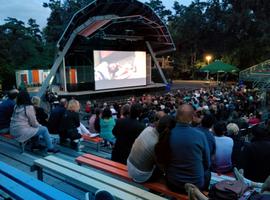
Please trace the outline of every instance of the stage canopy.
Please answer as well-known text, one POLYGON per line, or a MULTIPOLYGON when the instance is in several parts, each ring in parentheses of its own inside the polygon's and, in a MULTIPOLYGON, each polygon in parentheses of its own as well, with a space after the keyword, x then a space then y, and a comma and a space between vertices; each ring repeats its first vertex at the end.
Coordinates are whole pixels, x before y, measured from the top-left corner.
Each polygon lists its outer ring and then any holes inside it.
POLYGON ((166 26, 150 7, 136 0, 97 0, 75 13, 58 42, 58 47, 61 51, 67 43, 72 34, 76 31, 79 36, 87 38, 89 40, 97 41, 104 40, 112 41, 123 40, 127 44, 130 42, 149 41, 153 49, 156 54, 161 54, 173 51, 176 49, 168 30, 166 26))
MULTIPOLYGON (((155 57, 157 55, 161 55, 175 51, 175 46, 167 27, 163 22, 151 8, 145 4, 136 0, 96 0, 74 14, 57 44, 58 52, 56 58, 48 76, 41 88, 38 95, 43 96, 46 90, 53 80, 61 64, 70 62, 72 57, 79 58, 79 56, 90 57, 91 53, 95 50, 134 51, 145 51, 150 53, 151 57, 159 71, 164 83, 167 83, 166 79, 155 57)), ((66 77, 63 73, 61 76, 66 77)), ((64 87, 67 84, 63 83, 64 87)))

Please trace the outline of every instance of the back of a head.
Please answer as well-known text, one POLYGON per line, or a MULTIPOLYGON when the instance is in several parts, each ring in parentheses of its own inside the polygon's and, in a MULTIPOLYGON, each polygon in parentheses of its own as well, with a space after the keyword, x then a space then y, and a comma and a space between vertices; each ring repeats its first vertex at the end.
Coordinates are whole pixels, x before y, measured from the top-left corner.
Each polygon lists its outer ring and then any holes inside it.
POLYGON ((108 119, 112 117, 112 113, 110 109, 110 108, 107 107, 103 109, 105 110, 102 111, 102 118, 104 119, 108 119))
POLYGON ((157 131, 161 134, 166 130, 168 130, 169 131, 175 127, 176 123, 175 119, 171 116, 169 115, 165 115, 161 117, 158 122, 157 127, 157 131))
POLYGON ((132 104, 130 110, 130 118, 135 119, 141 116, 143 109, 141 105, 137 103, 136 104, 132 104))
POLYGON ((67 110, 75 112, 79 112, 80 108, 80 104, 77 100, 73 99, 71 99, 68 103, 68 105, 67 110))
POLYGON ((14 100, 17 96, 19 92, 17 89, 14 89, 10 90, 7 94, 8 98, 14 100))
POLYGON ((25 90, 20 90, 20 91, 17 96, 17 100, 16 102, 18 106, 23 105, 32 105, 31 100, 29 93, 25 90))
POLYGON ((178 108, 176 118, 177 122, 184 123, 191 123, 193 118, 194 110, 192 106, 188 104, 184 104, 182 105, 178 108))
POLYGON ((128 116, 130 113, 130 105, 129 104, 125 104, 121 109, 121 114, 124 116, 128 116))
POLYGON ((65 98, 61 98, 60 101, 60 106, 65 107, 67 106, 67 99, 65 98))
POLYGON ((99 116, 101 111, 100 110, 99 108, 95 108, 94 113, 95 114, 98 116, 99 116))
POLYGON ((37 96, 33 96, 31 100, 32 104, 35 106, 39 107, 40 105, 40 98, 37 96))
POLYGON ((239 131, 239 128, 237 124, 233 123, 230 123, 226 126, 227 132, 229 135, 237 135, 239 131))
POLYGON ((210 129, 213 125, 215 121, 215 119, 213 115, 211 114, 206 114, 205 116, 204 114, 203 120, 202 118, 201 125, 202 127, 210 129))
POLYGON ((269 137, 269 134, 267 128, 263 125, 255 125, 252 129, 252 135, 253 135, 255 139, 263 139, 269 137))
POLYGON ((213 129, 216 136, 223 136, 225 134, 226 130, 226 123, 223 121, 219 121, 215 123, 213 129))

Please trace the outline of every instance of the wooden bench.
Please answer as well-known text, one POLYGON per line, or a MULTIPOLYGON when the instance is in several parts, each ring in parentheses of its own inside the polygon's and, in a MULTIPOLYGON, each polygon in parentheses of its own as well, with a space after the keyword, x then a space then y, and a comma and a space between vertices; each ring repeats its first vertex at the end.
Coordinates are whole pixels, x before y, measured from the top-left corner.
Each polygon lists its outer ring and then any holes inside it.
POLYGON ((84 190, 89 191, 93 193, 100 189, 105 190, 109 192, 117 199, 132 200, 136 200, 140 199, 145 200, 164 200, 164 198, 132 185, 127 183, 111 177, 103 174, 94 170, 79 166, 75 164, 62 159, 55 156, 48 156, 43 158, 35 160, 33 166, 31 167, 32 171, 37 169, 37 175, 40 180, 44 179, 43 178, 43 170, 47 171, 63 178, 68 182, 73 185, 84 190))
POLYGON ((21 153, 24 153, 26 144, 31 140, 28 140, 24 142, 17 142, 13 136, 11 134, 7 133, 5 134, 0 134, 0 136, 8 140, 12 140, 16 141, 19 145, 21 150, 21 153))
POLYGON ((82 137, 84 141, 90 142, 96 144, 96 150, 97 152, 100 151, 100 145, 103 141, 104 140, 100 137, 91 137, 87 135, 83 134, 82 137))
MULTIPOLYGON (((79 165, 84 164, 110 173, 119 176, 124 179, 129 181, 133 181, 132 180, 128 175, 127 166, 122 164, 96 156, 89 154, 85 154, 76 158, 76 161, 79 165)), ((157 182, 151 182, 143 183, 142 185, 146 188, 153 191, 178 199, 183 200, 187 200, 188 196, 186 195, 177 193, 170 190, 166 185, 164 179, 163 181, 157 182)))
POLYGON ((58 190, 51 186, 40 181, 21 171, 15 168, 0 161, 0 189, 2 190, 13 198, 16 199, 39 200, 43 200, 47 199, 54 200, 52 199, 59 200, 74 200, 77 198, 74 198, 67 194, 59 190, 58 190))

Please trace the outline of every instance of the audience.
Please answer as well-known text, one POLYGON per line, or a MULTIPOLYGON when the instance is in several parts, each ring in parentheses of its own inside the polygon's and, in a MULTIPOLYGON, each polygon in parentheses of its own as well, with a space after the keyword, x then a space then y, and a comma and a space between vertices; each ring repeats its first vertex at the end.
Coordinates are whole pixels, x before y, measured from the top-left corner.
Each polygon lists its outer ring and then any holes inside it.
POLYGON ((114 128, 113 129, 113 134, 116 138, 116 142, 112 152, 112 160, 118 162, 125 164, 127 164, 127 159, 131 150, 133 144, 135 140, 144 129, 145 127, 143 123, 139 122, 139 117, 141 116, 142 112, 142 106, 139 104, 132 104, 130 110, 130 115, 129 117, 117 120, 117 121, 114 128))
POLYGON ((37 96, 33 96, 31 100, 32 103, 34 107, 36 115, 37 121, 42 125, 48 127, 48 115, 44 110, 41 106, 40 108, 40 98, 37 96))
MULTIPOLYGON (((142 131, 142 132, 136 139, 133 144, 131 151, 127 160, 127 164, 129 176, 136 182, 140 182, 139 183, 147 181, 152 175, 155 169, 155 154, 154 150, 155 146, 158 142, 159 138, 159 132, 158 132, 156 127, 152 127, 150 126, 146 128, 142 131)), ((170 125, 170 121, 169 120, 173 121, 174 120, 170 117, 163 119, 163 116, 165 116, 165 112, 161 111, 156 114, 156 118, 155 123, 157 124, 164 123, 160 125, 161 126, 165 128, 163 129, 167 128, 166 126, 170 125), (160 117, 163 120, 159 121, 160 117)), ((160 130, 163 132, 165 130, 160 130)))
POLYGON ((233 166, 239 168, 240 166, 241 155, 241 151, 245 142, 244 143, 244 139, 241 136, 239 132, 240 131, 238 125, 234 123, 230 123, 226 126, 227 132, 227 136, 228 136, 233 139, 233 147, 231 159, 233 166))
POLYGON ((242 160, 242 168, 244 169, 244 173, 245 177, 253 181, 260 182, 264 182, 266 178, 270 175, 270 140, 269 129, 267 129, 263 126, 261 125, 259 126, 255 126, 252 131, 253 136, 254 136, 250 143, 248 143, 245 145, 241 156, 242 160))
POLYGON ((211 160, 215 158, 214 157, 216 152, 216 144, 214 136, 214 133, 211 131, 210 131, 213 127, 214 121, 215 123, 215 119, 212 114, 207 114, 202 118, 201 125, 197 129, 205 134, 209 147, 211 158, 211 160))
POLYGON ((10 122, 14 107, 16 103, 15 100, 17 96, 18 92, 19 91, 15 89, 11 89, 7 94, 7 99, 3 100, 0 104, 0 134, 10 133, 9 132, 10 122))
POLYGON ((207 188, 210 181, 210 155, 209 146, 205 136, 203 133, 190 125, 192 121, 194 112, 193 108, 189 104, 184 104, 179 107, 177 111, 176 118, 177 123, 175 128, 172 129, 171 136, 169 142, 171 152, 170 159, 169 163, 166 170, 166 177, 168 186, 174 191, 184 192, 185 188, 184 187, 186 183, 191 183, 197 186, 198 188, 203 189, 207 188))
POLYGON ((64 114, 61 120, 60 125, 59 132, 60 140, 60 144, 64 145, 67 143, 67 139, 71 140, 70 141, 70 147, 73 149, 77 149, 78 147, 78 139, 82 138, 81 137, 81 134, 79 134, 78 129, 80 126, 80 119, 79 115, 80 105, 78 101, 73 99, 68 102, 68 104, 67 109, 64 114))
POLYGON ((59 134, 60 132, 60 124, 64 114, 66 110, 66 108, 68 104, 67 99, 63 98, 61 99, 60 100, 59 105, 58 105, 51 111, 50 116, 48 122, 48 128, 51 134, 59 134))
POLYGON ((102 116, 100 120, 100 137, 104 139, 105 143, 105 146, 112 145, 116 144, 115 143, 115 137, 112 133, 112 131, 115 125, 115 120, 112 116, 112 113, 110 109, 111 108, 105 107, 103 111, 102 112, 102 116))
POLYGON ((11 120, 10 127, 10 131, 11 135, 13 135, 18 142, 25 142, 35 136, 39 137, 40 136, 42 137, 45 142, 47 148, 47 152, 50 153, 55 153, 59 151, 55 148, 54 148, 47 128, 46 127, 39 124, 36 118, 35 111, 30 98, 29 93, 25 90, 21 90, 18 95, 17 98, 16 104, 14 110, 11 120))
POLYGON ((225 136, 226 130, 226 125, 224 121, 220 121, 216 123, 215 124, 213 129, 215 134, 216 150, 216 154, 215 154, 212 167, 214 172, 220 173, 224 173, 228 172, 232 170, 232 163, 231 159, 233 146, 233 140, 229 137, 225 136))
MULTIPOLYGON (((260 101, 257 91, 248 91, 243 87, 234 86, 230 87, 209 88, 197 90, 180 90, 164 95, 144 95, 140 98, 132 97, 120 103, 116 102, 111 103, 107 102, 93 103, 93 108, 90 101, 86 102, 85 112, 92 114, 89 120, 89 133, 99 133, 104 140, 106 145, 113 145, 111 160, 127 165, 129 176, 136 182, 142 183, 153 179, 164 174, 168 185, 173 191, 181 192, 185 191, 184 184, 189 183, 196 185, 201 190, 207 189, 211 178, 211 170, 218 173, 226 173, 231 171, 234 166, 244 169, 244 175, 252 182, 251 186, 260 187, 270 174, 269 150, 270 146, 270 131, 260 122, 265 120, 260 109, 260 101), (250 141, 249 127, 253 127, 252 132, 253 136, 250 141), (100 117, 100 109, 103 105, 103 110, 100 117)), ((70 143, 70 148, 77 149, 78 141, 83 133, 88 133, 86 128, 79 132, 81 126, 79 113, 80 107, 79 102, 73 99, 67 103, 67 99, 61 99, 59 105, 51 111, 47 125, 48 116, 40 106, 40 98, 35 96, 31 100, 29 94, 23 90, 18 94, 16 107, 14 100, 19 91, 13 90, 8 93, 8 99, 3 101, 0 105, 0 133, 8 133, 10 124, 10 133, 20 142, 24 142, 36 136, 44 138, 48 152, 54 153, 59 151, 52 146, 49 132, 60 135, 60 144, 70 143)))
POLYGON ((100 118, 99 120, 100 114, 100 110, 99 108, 95 108, 95 109, 91 116, 89 120, 89 129, 90 133, 100 133, 100 118))

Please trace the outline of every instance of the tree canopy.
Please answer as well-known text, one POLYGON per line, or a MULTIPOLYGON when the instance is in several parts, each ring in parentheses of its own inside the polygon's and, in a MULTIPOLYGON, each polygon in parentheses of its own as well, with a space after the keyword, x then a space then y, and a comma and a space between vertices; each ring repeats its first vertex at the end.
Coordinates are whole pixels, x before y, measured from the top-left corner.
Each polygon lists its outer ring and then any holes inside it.
MULTIPOLYGON (((218 59, 236 66, 240 69, 243 69, 270 58, 270 23, 268 22, 270 15, 270 1, 266 0, 248 0, 244 1, 240 0, 211 0, 205 1, 195 0, 188 6, 181 5, 179 1, 175 1, 172 9, 169 9, 164 6, 161 0, 149 0, 146 4, 152 7, 152 8, 168 26, 170 30, 177 49, 173 56, 175 74, 185 71, 193 71, 199 64, 205 62, 204 58, 206 54, 211 54, 214 59, 218 59)), ((23 22, 14 18, 7 18, 4 24, 0 26, 0 80, 7 81, 8 85, 14 85, 14 78, 11 79, 6 77, 14 77, 14 69, 45 68, 50 68, 53 63, 55 52, 55 46, 67 24, 75 12, 93 1, 93 0, 50 0, 42 5, 50 9, 51 13, 47 21, 47 25, 42 31, 34 19, 30 18, 26 24, 23 22)))

